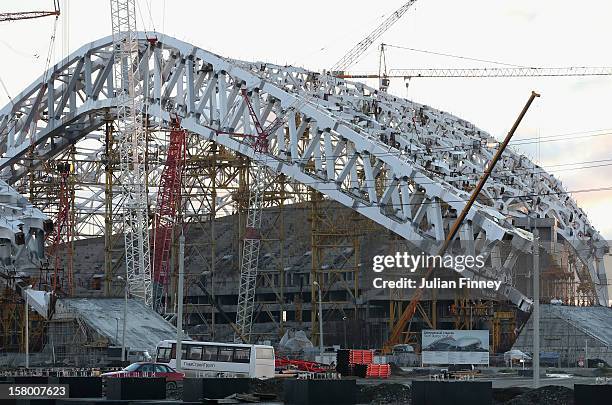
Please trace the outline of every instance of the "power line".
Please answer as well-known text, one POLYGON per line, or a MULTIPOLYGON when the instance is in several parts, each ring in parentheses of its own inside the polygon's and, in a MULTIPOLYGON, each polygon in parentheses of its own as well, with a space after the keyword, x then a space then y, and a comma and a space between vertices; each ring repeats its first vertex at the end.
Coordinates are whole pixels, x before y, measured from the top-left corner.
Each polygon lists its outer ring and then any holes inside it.
POLYGON ((381 44, 387 47, 411 51, 416 52, 430 54, 441 56, 474 61, 489 63, 506 66, 526 68, 526 66, 519 65, 502 62, 495 61, 470 57, 456 55, 445 53, 433 51, 419 49, 408 47, 396 45, 388 44, 381 44))

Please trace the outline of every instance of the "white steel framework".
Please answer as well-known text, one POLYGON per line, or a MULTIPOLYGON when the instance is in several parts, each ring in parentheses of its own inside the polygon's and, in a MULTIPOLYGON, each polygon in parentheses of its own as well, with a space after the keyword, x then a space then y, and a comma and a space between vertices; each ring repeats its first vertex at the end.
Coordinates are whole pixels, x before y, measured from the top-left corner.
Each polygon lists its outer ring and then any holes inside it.
MULTIPOLYGON (((237 342, 249 343, 252 329, 259 258, 259 254, 261 246, 261 226, 263 206, 263 197, 271 176, 265 163, 257 160, 260 155, 268 153, 269 137, 283 126, 285 117, 286 111, 276 115, 276 119, 265 129, 261 124, 258 112, 254 108, 251 102, 250 97, 246 89, 242 88, 240 91, 242 95, 244 104, 242 108, 245 114, 249 115, 256 133, 251 133, 251 127, 247 119, 243 117, 243 125, 244 135, 250 138, 251 145, 256 153, 256 158, 253 173, 253 183, 249 190, 249 196, 245 235, 243 241, 243 253, 241 258, 239 292, 236 319, 236 332, 233 339, 237 342)), ((220 135, 224 131, 217 131, 220 135)), ((292 106, 291 111, 296 107, 292 106)), ((256 94, 256 98, 260 97, 256 94)))
POLYGON ((145 106, 141 99, 137 101, 136 79, 139 45, 136 29, 136 9, 135 0, 111 0, 114 62, 113 66, 114 96, 117 101, 116 110, 116 125, 115 138, 118 145, 120 182, 122 186, 123 224, 127 281, 127 286, 131 295, 142 299, 147 306, 152 306, 152 288, 149 246, 148 211, 146 184, 146 136, 142 123, 145 106))
POLYGON ((262 197, 263 198, 266 185, 269 181, 268 170, 266 166, 261 164, 255 163, 253 170, 253 181, 250 186, 249 195, 249 204, 246 221, 246 227, 245 236, 243 242, 243 250, 240 268, 240 280, 236 324, 237 329, 234 339, 237 342, 249 343, 252 329, 253 318, 255 303, 255 293, 260 249, 261 245, 261 225, 263 205, 262 197))
MULTIPOLYGON (((434 255, 455 216, 464 206, 485 165, 495 152, 496 139, 466 121, 433 108, 376 90, 366 85, 299 68, 238 61, 222 57, 171 37, 159 35, 154 45, 148 41, 145 34, 138 34, 138 60, 134 60, 137 98, 146 105, 152 117, 168 123, 171 111, 178 111, 184 129, 266 165, 271 171, 303 184, 348 207, 408 240, 417 249, 434 255), (286 112, 286 120, 270 135, 267 153, 257 152, 249 138, 226 133, 251 133, 252 122, 240 89, 247 89, 254 110, 263 126, 268 126, 286 112)), ((532 214, 555 220, 556 238, 572 249, 572 270, 579 281, 588 284, 601 304, 607 304, 607 282, 603 260, 608 246, 559 181, 523 156, 507 149, 459 233, 460 249, 471 254, 481 254, 487 258, 487 265, 481 270, 467 269, 461 275, 477 280, 503 280, 498 297, 509 300, 525 311, 530 309, 531 301, 526 292, 516 288, 517 258, 521 252, 530 253, 532 235, 512 222, 532 214)), ((91 141, 109 113, 116 116, 119 103, 110 78, 113 63, 111 38, 103 38, 80 49, 56 65, 0 111, 0 173, 10 185, 24 177, 30 169, 55 156, 75 142, 91 141)), ((84 223, 96 230, 103 211, 100 193, 79 196, 79 207, 88 207, 77 215, 77 228, 84 223)), ((92 150, 93 159, 104 150, 92 150)))

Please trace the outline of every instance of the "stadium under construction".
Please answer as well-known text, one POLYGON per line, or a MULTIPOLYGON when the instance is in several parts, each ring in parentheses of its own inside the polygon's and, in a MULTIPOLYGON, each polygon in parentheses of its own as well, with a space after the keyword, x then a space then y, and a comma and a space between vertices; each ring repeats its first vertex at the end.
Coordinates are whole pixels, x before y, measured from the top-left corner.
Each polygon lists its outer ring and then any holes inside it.
POLYGON ((560 352, 564 363, 575 366, 586 339, 596 357, 612 363, 612 337, 596 329, 612 329, 604 257, 610 248, 557 178, 509 147, 505 150, 473 204, 470 198, 501 144, 493 136, 457 116, 387 93, 388 79, 381 77, 378 89, 353 80, 341 62, 335 70, 316 72, 297 67, 229 59, 168 35, 121 28, 113 35, 84 45, 52 66, 0 111, 0 272, 2 284, 0 315, 0 365, 21 366, 28 351, 30 364, 88 366, 110 363, 123 343, 135 352, 154 351, 156 342, 175 336, 178 316, 187 335, 195 340, 269 342, 277 348, 283 337, 302 330, 313 344, 387 350, 395 344, 409 344, 419 353, 422 329, 489 330, 491 354, 530 348, 533 330, 530 317, 534 302, 533 255, 540 256, 539 301, 543 304, 542 350, 560 352), (395 265, 373 272, 374 257, 406 252, 435 255, 450 235, 449 254, 483 257, 482 267, 434 268, 433 277, 450 282, 464 276, 476 282, 495 282, 498 289, 434 289, 376 288, 376 279, 420 278, 426 268, 409 273, 395 265), (561 319, 568 337, 562 342, 546 338, 561 319), (455 235, 450 232, 467 204, 470 209, 455 235))

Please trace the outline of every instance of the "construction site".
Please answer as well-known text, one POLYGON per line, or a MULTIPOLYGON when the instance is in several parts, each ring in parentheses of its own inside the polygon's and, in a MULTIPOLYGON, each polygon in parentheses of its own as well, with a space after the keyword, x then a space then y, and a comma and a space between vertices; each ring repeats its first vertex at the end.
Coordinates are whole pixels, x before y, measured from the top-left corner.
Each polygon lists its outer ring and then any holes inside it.
MULTIPOLYGON (((306 363, 346 375, 340 368, 342 351, 370 350, 373 364, 390 364, 390 378, 424 378, 419 369, 441 368, 444 376, 451 361, 427 363, 425 337, 429 331, 481 332, 486 361, 477 380, 495 368, 529 368, 539 381, 540 368, 607 370, 612 362, 612 315, 606 271, 609 243, 560 180, 512 146, 510 140, 533 104, 544 102, 546 94, 525 93, 526 106, 516 105, 515 122, 504 122, 509 134, 491 134, 458 116, 390 92, 392 81, 414 82, 426 78, 545 78, 549 80, 611 78, 612 67, 511 67, 398 69, 387 65, 385 33, 419 2, 411 0, 370 25, 370 32, 334 64, 315 70, 284 64, 248 61, 210 52, 197 40, 139 27, 150 1, 114 0, 105 3, 108 36, 68 46, 61 58, 48 56, 45 69, 17 94, 7 95, 10 100, 0 112, 0 375, 42 375, 39 370, 98 370, 159 359, 159 343, 168 339, 273 346, 277 362, 311 373, 306 363), (425 265, 408 272, 399 260, 384 260, 401 255, 480 258, 483 265, 425 265), (352 67, 362 58, 377 58, 378 72, 355 73, 352 67), (497 288, 439 287, 464 279, 493 284, 497 288), (416 283, 414 288, 391 288, 397 280, 416 283), (418 287, 434 279, 437 288, 418 287)), ((15 2, 19 12, 0 11, 0 25, 56 20, 50 42, 61 41, 75 15, 67 1, 41 2, 44 11, 27 11, 27 2, 15 2)), ((418 403, 413 385, 412 397, 372 403, 418 403)), ((507 388, 502 378, 494 374, 493 388, 507 388)))

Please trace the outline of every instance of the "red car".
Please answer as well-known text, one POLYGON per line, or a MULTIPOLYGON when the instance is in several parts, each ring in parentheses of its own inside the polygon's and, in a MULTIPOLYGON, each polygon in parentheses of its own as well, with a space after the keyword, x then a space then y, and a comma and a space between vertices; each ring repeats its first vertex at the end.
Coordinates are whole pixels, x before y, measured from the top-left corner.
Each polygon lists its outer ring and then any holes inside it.
POLYGON ((185 375, 184 373, 179 372, 164 364, 151 362, 137 362, 130 365, 119 371, 105 373, 101 374, 102 377, 111 378, 140 377, 158 377, 165 378, 168 389, 176 389, 177 385, 176 381, 182 381, 185 375))

